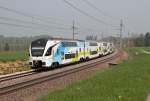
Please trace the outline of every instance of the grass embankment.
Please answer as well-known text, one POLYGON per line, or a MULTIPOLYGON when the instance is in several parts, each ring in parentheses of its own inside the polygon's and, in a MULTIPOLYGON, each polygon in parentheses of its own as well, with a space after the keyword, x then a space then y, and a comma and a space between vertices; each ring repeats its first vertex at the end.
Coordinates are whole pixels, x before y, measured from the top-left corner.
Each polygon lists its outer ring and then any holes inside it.
POLYGON ((47 95, 37 100, 40 101, 145 101, 147 96, 150 92, 150 55, 143 52, 143 50, 149 51, 150 53, 150 48, 135 48, 131 49, 126 49, 129 53, 131 58, 128 60, 116 66, 113 66, 113 68, 100 72, 96 73, 95 75, 90 78, 86 80, 80 81, 67 87, 64 89, 52 92, 51 92, 47 95))
POLYGON ((27 60, 28 56, 28 53, 24 51, 13 51, 11 52, 0 52, 0 61, 5 61, 3 62, 10 61, 14 61, 18 60, 23 61, 27 60))
POLYGON ((24 51, 17 51, 15 52, 0 52, 0 75, 12 73, 22 71, 29 70, 30 68, 27 64, 27 62, 26 62, 28 58, 28 53, 24 51))

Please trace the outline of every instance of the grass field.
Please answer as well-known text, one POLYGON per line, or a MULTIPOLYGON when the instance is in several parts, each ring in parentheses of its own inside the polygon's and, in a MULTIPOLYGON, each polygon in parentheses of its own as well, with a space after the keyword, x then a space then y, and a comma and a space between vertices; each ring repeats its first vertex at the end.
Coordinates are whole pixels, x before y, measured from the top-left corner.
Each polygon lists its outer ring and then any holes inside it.
POLYGON ((12 73, 16 72, 25 71, 30 69, 30 67, 28 66, 26 61, 28 60, 28 53, 24 51, 15 51, 11 52, 0 52, 0 75, 3 75, 12 73))
POLYGON ((24 60, 27 60, 28 58, 28 53, 24 51, 16 51, 14 52, 0 52, 0 61, 9 61, 22 60, 20 61, 24 60))
POLYGON ((149 93, 150 95, 150 55, 143 52, 143 50, 149 51, 150 53, 150 48, 133 48, 131 49, 127 49, 125 50, 129 52, 130 56, 129 60, 123 62, 123 63, 113 67, 104 71, 98 72, 87 80, 83 80, 69 86, 64 89, 51 92, 46 96, 44 96, 37 100, 38 101, 145 101, 149 93))

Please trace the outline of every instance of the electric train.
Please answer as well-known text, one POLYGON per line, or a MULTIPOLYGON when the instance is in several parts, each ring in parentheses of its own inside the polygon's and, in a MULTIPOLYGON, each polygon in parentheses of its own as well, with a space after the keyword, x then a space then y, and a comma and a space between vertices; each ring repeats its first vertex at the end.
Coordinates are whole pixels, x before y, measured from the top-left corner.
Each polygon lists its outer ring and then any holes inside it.
POLYGON ((83 61, 98 57, 103 56, 113 52, 113 45, 112 43, 101 42, 91 41, 73 40, 60 40, 42 39, 38 39, 34 41, 32 41, 32 42, 29 49, 29 65, 34 69, 41 68, 52 68, 57 67, 60 65, 68 64, 73 63, 80 61, 83 61), (111 45, 112 47, 110 47, 111 45), (111 52, 110 51, 111 49, 111 52))

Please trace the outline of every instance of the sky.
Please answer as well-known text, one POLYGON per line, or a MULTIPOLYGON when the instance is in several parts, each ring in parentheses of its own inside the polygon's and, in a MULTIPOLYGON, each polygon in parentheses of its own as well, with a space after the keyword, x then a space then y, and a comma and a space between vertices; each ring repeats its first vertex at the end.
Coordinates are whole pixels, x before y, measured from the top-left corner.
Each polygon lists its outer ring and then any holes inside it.
POLYGON ((72 38, 72 32, 73 20, 75 23, 75 38, 79 39, 83 39, 88 35, 97 35, 98 37, 99 38, 109 36, 118 36, 119 34, 119 29, 120 21, 122 18, 123 22, 123 36, 127 36, 128 31, 129 32, 138 34, 143 33, 150 31, 150 27, 149 29, 150 23, 150 1, 148 0, 65 0, 72 4, 77 8, 89 15, 89 16, 86 15, 80 12, 73 8, 62 0, 0 0, 0 35, 11 36, 15 36, 19 37, 24 36, 49 35, 56 37, 68 38, 72 38), (20 13, 21 11, 21 14, 16 13, 12 11, 5 9, 1 8, 3 7, 11 9, 12 9, 20 13), (87 1, 94 5, 94 7, 88 5, 86 1, 87 1))

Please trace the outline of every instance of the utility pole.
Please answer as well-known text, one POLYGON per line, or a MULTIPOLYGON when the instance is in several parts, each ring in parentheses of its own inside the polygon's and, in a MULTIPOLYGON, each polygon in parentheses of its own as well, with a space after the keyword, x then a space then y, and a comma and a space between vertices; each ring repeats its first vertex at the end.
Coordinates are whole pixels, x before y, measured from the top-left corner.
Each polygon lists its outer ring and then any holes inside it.
POLYGON ((72 34, 74 35, 72 37, 74 41, 75 33, 75 23, 73 19, 73 27, 72 25, 73 32, 72 34))
POLYGON ((75 30, 78 28, 75 26, 75 21, 73 19, 72 32, 73 30, 72 35, 72 40, 75 40, 75 34, 79 34, 74 32, 76 31, 75 30))
POLYGON ((101 38, 102 42, 104 37, 103 36, 103 31, 101 34, 101 38))
POLYGON ((130 46, 130 32, 128 32, 128 49, 130 46))
POLYGON ((122 42, 122 37, 123 25, 123 20, 121 18, 120 25, 120 49, 122 49, 123 41, 122 42))

